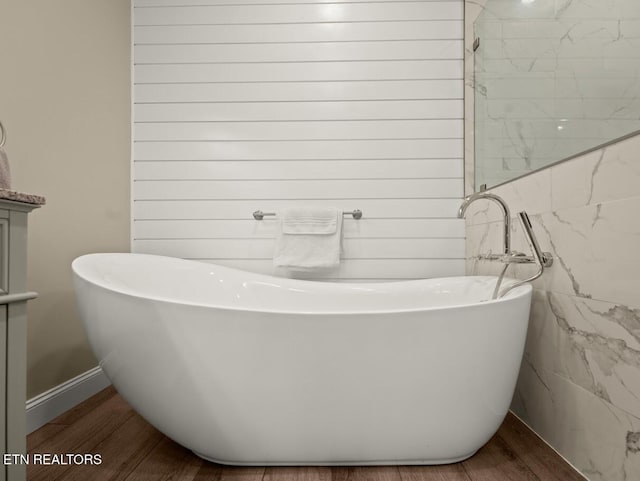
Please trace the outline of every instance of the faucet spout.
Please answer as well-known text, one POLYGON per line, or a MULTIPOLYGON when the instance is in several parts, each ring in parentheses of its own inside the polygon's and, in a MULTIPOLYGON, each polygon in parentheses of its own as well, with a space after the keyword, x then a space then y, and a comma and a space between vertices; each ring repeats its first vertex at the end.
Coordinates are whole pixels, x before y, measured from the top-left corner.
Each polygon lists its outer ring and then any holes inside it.
POLYGON ((511 217, 509 208, 504 200, 495 194, 484 192, 480 192, 469 195, 465 198, 458 211, 458 218, 464 218, 465 213, 469 205, 475 201, 481 199, 487 199, 496 202, 501 208, 503 214, 504 230, 503 238, 504 246, 504 253, 508 255, 511 251, 510 243, 511 235, 511 217))

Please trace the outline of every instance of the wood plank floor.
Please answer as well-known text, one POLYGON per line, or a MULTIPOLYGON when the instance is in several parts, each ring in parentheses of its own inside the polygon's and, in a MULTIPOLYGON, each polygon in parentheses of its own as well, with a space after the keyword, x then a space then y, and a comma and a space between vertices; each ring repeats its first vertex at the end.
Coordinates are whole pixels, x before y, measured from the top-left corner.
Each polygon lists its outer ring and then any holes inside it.
POLYGON ((497 434, 473 457, 460 463, 438 466, 325 467, 255 467, 247 468, 223 466, 204 461, 163 435, 145 421, 110 387, 106 389, 27 436, 29 454, 42 453, 92 453, 101 455, 101 465, 76 465, 68 466, 32 464, 27 466, 27 480, 32 481, 110 480, 143 481, 169 480, 181 481, 377 481, 585 481, 570 466, 515 417, 509 414, 497 434))

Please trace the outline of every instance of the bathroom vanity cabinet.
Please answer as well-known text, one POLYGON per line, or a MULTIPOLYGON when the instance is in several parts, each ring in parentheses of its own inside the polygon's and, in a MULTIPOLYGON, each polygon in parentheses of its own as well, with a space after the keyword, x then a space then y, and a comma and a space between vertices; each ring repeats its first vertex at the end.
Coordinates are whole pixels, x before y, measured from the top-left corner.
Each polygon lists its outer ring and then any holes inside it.
POLYGON ((0 357, 0 423, 3 433, 0 437, 2 460, 0 475, 0 481, 24 481, 26 477, 26 465, 22 463, 19 455, 26 455, 26 351, 27 323, 26 304, 29 299, 35 298, 37 294, 26 290, 27 217, 30 212, 44 203, 44 199, 37 196, 25 197, 37 203, 29 203, 6 199, 1 197, 9 195, 15 198, 17 193, 0 189, 0 345, 2 350, 0 357))

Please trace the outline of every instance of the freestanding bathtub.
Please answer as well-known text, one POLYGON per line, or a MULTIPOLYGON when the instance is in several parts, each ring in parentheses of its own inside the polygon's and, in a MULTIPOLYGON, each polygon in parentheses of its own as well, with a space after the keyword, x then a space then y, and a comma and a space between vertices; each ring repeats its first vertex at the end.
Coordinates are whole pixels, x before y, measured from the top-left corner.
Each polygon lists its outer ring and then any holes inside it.
POLYGON ((207 460, 226 464, 251 465, 432 464, 460 461, 472 455, 495 433, 509 408, 523 352, 532 290, 530 284, 518 287, 499 300, 489 301, 496 279, 491 277, 460 277, 371 284, 322 283, 270 277, 205 263, 158 256, 131 254, 92 254, 77 258, 72 264, 79 309, 91 344, 103 369, 118 391, 142 416, 168 436, 207 460))

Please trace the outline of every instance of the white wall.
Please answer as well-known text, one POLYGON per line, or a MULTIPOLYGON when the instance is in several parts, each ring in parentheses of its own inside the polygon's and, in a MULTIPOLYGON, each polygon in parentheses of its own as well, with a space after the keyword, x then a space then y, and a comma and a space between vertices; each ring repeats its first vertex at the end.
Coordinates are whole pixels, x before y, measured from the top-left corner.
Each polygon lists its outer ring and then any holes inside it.
POLYGON ((346 217, 342 268, 321 277, 341 279, 403 279, 462 274, 464 270, 464 224, 455 217, 463 192, 463 0, 435 1, 330 2, 303 0, 288 2, 249 0, 238 6, 226 1, 138 0, 134 3, 134 125, 133 250, 203 260, 274 274, 271 260, 277 219, 253 220, 253 210, 275 211, 292 204, 334 205, 345 210, 361 209, 365 216, 358 221, 346 217))

